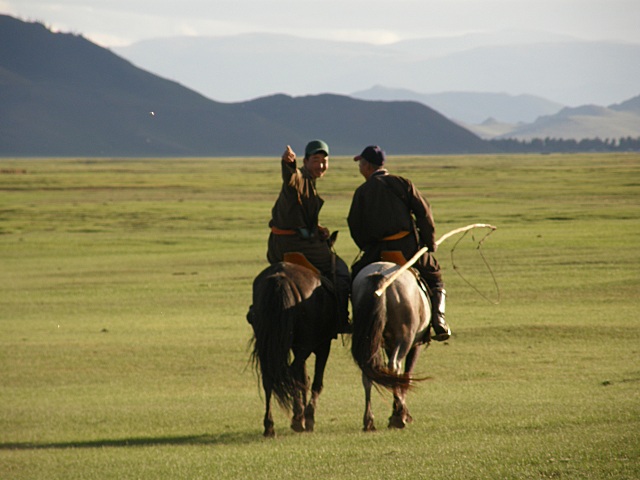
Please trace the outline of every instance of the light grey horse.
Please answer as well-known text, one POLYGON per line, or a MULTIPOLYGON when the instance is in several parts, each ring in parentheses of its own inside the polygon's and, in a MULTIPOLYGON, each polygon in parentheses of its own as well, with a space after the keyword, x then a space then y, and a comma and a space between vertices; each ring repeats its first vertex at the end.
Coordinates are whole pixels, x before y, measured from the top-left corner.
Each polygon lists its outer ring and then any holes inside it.
POLYGON ((371 407, 371 389, 373 382, 393 392, 394 401, 392 414, 389 420, 389 428, 402 428, 413 420, 405 403, 406 391, 417 381, 425 379, 412 377, 412 371, 418 357, 420 345, 429 342, 430 304, 427 296, 420 287, 412 270, 405 271, 378 296, 376 292, 387 277, 391 275, 400 267, 396 264, 387 262, 376 262, 362 269, 353 281, 352 290, 353 319, 352 356, 361 369, 366 403, 363 422, 365 431, 375 430, 373 413, 371 407))

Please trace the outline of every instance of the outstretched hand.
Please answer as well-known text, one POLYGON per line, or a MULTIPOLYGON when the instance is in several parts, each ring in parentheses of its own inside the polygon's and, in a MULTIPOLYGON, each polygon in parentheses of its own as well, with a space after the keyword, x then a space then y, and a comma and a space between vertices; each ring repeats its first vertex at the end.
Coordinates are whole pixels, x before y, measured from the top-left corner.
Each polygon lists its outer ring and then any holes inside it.
POLYGON ((286 149, 282 156, 282 160, 288 163, 292 163, 295 161, 296 157, 295 153, 288 144, 286 148, 286 149))

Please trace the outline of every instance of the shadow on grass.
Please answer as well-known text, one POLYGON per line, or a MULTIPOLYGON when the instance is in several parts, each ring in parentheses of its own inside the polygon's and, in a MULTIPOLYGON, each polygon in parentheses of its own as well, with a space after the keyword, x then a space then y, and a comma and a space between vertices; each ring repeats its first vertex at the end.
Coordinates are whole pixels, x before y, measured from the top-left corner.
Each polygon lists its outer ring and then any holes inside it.
POLYGON ((115 439, 106 439, 86 441, 54 442, 32 443, 33 442, 0 443, 0 450, 34 450, 57 449, 85 449, 112 447, 137 447, 160 446, 178 446, 187 445, 196 446, 242 444, 249 444, 264 440, 258 432, 244 433, 227 433, 216 435, 203 435, 185 436, 115 439))

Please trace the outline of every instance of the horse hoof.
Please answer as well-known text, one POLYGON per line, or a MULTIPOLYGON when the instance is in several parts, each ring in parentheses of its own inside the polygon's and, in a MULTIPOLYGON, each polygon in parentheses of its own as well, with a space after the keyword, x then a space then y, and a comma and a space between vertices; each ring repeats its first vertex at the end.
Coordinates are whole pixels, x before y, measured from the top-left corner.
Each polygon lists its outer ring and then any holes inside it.
POLYGON ((310 433, 314 431, 314 428, 315 422, 307 420, 305 424, 305 431, 310 433))
POLYGON ((303 422, 298 420, 293 419, 291 425, 291 429, 295 431, 296 432, 300 433, 305 431, 305 427, 303 422))
POLYGON ((369 423, 364 425, 363 430, 365 432, 375 432, 376 430, 376 428, 373 422, 371 422, 369 423))
POLYGON ((389 418, 389 422, 388 427, 389 428, 403 429, 406 425, 406 424, 402 418, 393 416, 389 418))
POLYGON ((275 431, 272 426, 271 428, 266 428, 263 434, 264 437, 267 438, 275 438, 275 431))

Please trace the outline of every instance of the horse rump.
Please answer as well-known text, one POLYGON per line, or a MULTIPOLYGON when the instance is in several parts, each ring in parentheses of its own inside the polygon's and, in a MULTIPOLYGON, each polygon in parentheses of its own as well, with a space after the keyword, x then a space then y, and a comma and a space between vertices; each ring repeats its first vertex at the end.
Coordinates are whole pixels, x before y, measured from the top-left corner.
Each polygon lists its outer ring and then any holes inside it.
POLYGON ((359 279, 365 284, 354 290, 353 303, 353 329, 351 349, 352 356, 355 362, 360 368, 363 374, 376 385, 391 390, 398 388, 406 390, 412 387, 413 383, 411 376, 405 373, 395 372, 386 365, 384 350, 384 332, 387 320, 386 293, 379 297, 374 293, 381 285, 385 278, 382 274, 372 274, 359 279))
POLYGON ((269 267, 256 278, 253 285, 252 327, 254 332, 251 359, 257 372, 261 376, 264 387, 271 390, 279 403, 284 409, 291 410, 296 389, 299 387, 291 369, 291 350, 297 306, 299 302, 299 294, 295 285, 288 277, 286 272, 269 267))

